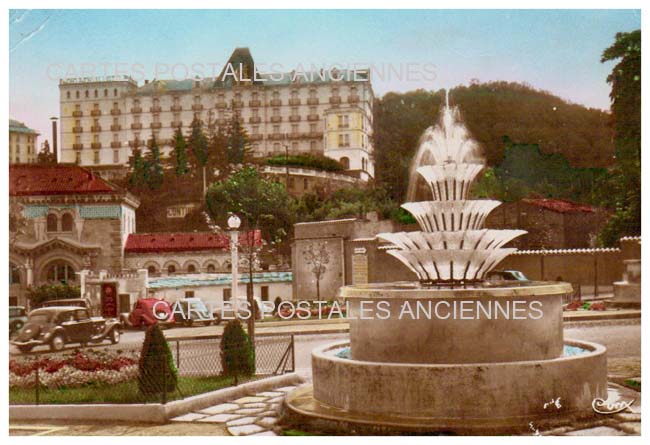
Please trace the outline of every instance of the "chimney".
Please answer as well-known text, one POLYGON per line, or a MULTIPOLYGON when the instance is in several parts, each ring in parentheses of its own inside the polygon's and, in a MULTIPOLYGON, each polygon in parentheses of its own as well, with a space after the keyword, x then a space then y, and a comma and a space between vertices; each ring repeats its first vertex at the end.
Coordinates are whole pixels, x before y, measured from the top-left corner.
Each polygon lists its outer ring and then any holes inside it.
POLYGON ((52 123, 52 141, 53 139, 52 150, 54 155, 54 159, 55 163, 58 163, 58 150, 57 129, 57 118, 53 117, 52 119, 51 117, 52 123))

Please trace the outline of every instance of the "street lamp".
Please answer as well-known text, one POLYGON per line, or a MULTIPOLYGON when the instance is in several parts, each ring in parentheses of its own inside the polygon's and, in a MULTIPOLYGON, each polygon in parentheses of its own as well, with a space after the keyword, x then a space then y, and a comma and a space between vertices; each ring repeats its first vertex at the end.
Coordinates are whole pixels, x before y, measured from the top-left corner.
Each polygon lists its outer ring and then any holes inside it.
POLYGON ((241 224, 241 219, 235 214, 231 214, 227 221, 228 228, 230 229, 231 265, 231 297, 234 302, 234 309, 235 317, 239 317, 238 304, 238 234, 239 234, 238 230, 241 224))

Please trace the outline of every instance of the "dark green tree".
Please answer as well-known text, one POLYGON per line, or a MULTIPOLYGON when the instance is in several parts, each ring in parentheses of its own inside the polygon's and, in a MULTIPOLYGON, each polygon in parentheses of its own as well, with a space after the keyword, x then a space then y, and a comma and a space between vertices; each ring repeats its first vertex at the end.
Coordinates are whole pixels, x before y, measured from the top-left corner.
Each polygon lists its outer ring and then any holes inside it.
POLYGON ((30 308, 39 308, 45 301, 65 299, 80 298, 80 287, 64 283, 58 283, 54 284, 46 284, 39 286, 32 286, 27 289, 27 297, 30 303, 30 308))
POLYGON ((137 190, 147 185, 149 174, 149 165, 142 155, 142 152, 137 143, 132 147, 132 155, 129 160, 130 173, 129 180, 129 188, 137 190))
POLYGON ((614 209, 614 213, 599 236, 601 243, 605 245, 615 245, 623 235, 639 235, 641 231, 641 30, 627 33, 617 33, 614 44, 603 52, 601 62, 618 61, 607 80, 613 86, 610 95, 616 159, 612 179, 603 182, 602 187, 605 191, 603 198, 605 204, 614 209))
POLYGON ((178 383, 178 372, 175 366, 171 350, 159 325, 157 323, 150 326, 146 331, 139 362, 138 386, 141 393, 146 396, 172 392, 176 390, 178 383))
POLYGON ((174 149, 172 154, 174 171, 177 177, 183 176, 189 172, 188 163, 187 144, 184 136, 180 127, 178 127, 174 134, 173 141, 174 149))
POLYGON ((228 164, 235 165, 245 164, 249 159, 251 152, 248 135, 246 130, 241 123, 241 116, 237 113, 233 113, 229 124, 227 136, 227 154, 228 164))
POLYGON ((222 179, 228 176, 229 172, 228 157, 227 151, 228 141, 227 130, 221 126, 212 126, 210 133, 209 142, 208 146, 209 152, 208 168, 210 175, 210 179, 222 179))
POLYGON ((164 178, 160 150, 156 139, 153 134, 149 144, 149 151, 147 154, 147 162, 149 169, 149 173, 147 179, 147 185, 152 190, 158 190, 162 185, 164 178))
MULTIPOLYGON (((291 207, 291 200, 283 184, 266 180, 254 167, 244 167, 224 180, 213 184, 206 193, 206 205, 209 216, 219 227, 226 227, 226 221, 230 213, 238 215, 242 221, 242 230, 251 235, 260 230, 263 239, 271 246, 280 244, 286 239, 293 223, 293 213, 291 207)), ((254 281, 253 273, 259 246, 252 239, 248 239, 241 248, 248 261, 249 282, 247 286, 247 297, 250 309, 254 307, 253 291, 254 281)), ((248 331, 254 342, 254 319, 249 317, 248 331)))
POLYGON ((192 163, 195 167, 195 173, 203 178, 203 190, 205 193, 206 187, 206 168, 209 158, 208 143, 208 139, 203 129, 203 123, 196 115, 191 124, 190 135, 188 136, 187 143, 189 149, 192 155, 192 163))
POLYGON ((48 140, 45 140, 40 151, 37 156, 36 163, 43 165, 50 165, 56 163, 56 159, 54 154, 51 150, 48 140))
POLYGON ((248 377, 255 373, 255 351, 252 345, 250 338, 244 330, 239 320, 231 320, 226 325, 223 332, 220 345, 221 353, 222 370, 224 376, 234 377, 236 385, 240 376, 248 377))

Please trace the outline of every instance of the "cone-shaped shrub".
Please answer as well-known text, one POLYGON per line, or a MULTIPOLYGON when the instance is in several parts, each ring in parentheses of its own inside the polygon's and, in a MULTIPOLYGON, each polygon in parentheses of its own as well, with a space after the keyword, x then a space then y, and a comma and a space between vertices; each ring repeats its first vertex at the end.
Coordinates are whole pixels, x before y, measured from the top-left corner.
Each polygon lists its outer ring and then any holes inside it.
POLYGON ((255 352, 253 348, 249 337, 238 320, 232 320, 225 326, 221 341, 221 355, 223 375, 235 377, 236 380, 239 376, 252 376, 255 372, 255 352))
POLYGON ((170 348, 158 324, 154 324, 147 329, 144 340, 139 363, 139 370, 138 381, 140 392, 144 395, 160 394, 164 391, 169 392, 173 392, 177 387, 178 378, 177 371, 170 348))

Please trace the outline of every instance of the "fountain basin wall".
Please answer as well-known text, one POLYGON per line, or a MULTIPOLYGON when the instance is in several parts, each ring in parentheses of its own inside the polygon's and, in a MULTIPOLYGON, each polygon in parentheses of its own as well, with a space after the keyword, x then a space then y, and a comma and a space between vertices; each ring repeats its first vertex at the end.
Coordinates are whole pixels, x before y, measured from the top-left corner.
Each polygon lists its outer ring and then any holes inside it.
POLYGON ((430 288, 398 283, 351 286, 342 289, 341 294, 348 302, 352 359, 370 362, 450 364, 501 362, 553 359, 561 356, 563 348, 562 296, 572 290, 568 283, 546 283, 532 282, 524 285, 460 288, 430 288), (478 304, 491 311, 491 319, 476 308, 478 304), (509 312, 508 318, 498 307, 509 312), (452 313, 455 306, 457 310, 455 318, 452 313), (379 303, 386 312, 381 313, 379 303), (464 318, 460 308, 465 308, 464 318), (515 308, 519 318, 515 319, 515 308))
POLYGON ((400 423, 441 424, 453 429, 454 426, 468 426, 473 422, 488 422, 492 427, 505 426, 526 426, 530 420, 569 414, 592 415, 592 401, 596 398, 606 398, 607 390, 606 350, 602 345, 568 340, 566 344, 586 349, 583 354, 544 360, 471 364, 432 364, 384 363, 354 360, 336 357, 333 352, 345 346, 347 342, 336 343, 315 349, 312 353, 313 385, 313 397, 318 404, 355 415, 372 423, 373 416, 395 416, 394 420, 384 418, 384 423, 400 423), (561 408, 544 408, 544 404, 561 397, 561 408))

